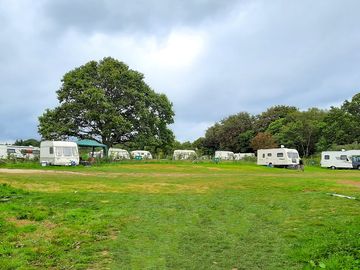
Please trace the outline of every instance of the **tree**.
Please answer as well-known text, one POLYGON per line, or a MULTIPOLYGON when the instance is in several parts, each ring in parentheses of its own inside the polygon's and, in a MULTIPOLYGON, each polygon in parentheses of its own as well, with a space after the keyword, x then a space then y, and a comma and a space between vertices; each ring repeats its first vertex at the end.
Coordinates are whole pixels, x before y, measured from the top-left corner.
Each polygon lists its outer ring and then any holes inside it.
POLYGON ((295 112, 299 110, 296 107, 292 106, 281 105, 277 105, 269 108, 264 112, 257 116, 255 124, 257 132, 264 132, 269 128, 270 124, 279 119, 285 118, 286 117, 290 114, 295 112))
POLYGON ((14 145, 21 146, 28 146, 39 147, 40 145, 40 141, 39 141, 35 139, 28 139, 24 140, 20 139, 17 139, 14 143, 14 145))
POLYGON ((242 112, 235 115, 232 115, 226 118, 221 121, 221 127, 219 135, 219 141, 221 150, 227 150, 236 152, 240 152, 242 150, 246 150, 249 148, 250 140, 253 135, 253 125, 254 119, 248 112, 242 112))
POLYGON ((205 149, 204 154, 211 155, 213 155, 215 151, 219 149, 220 147, 220 139, 221 125, 218 123, 214 123, 216 124, 212 126, 207 129, 205 134, 205 138, 203 142, 203 146, 206 150, 205 149))
POLYGON ((321 134, 320 132, 324 125, 324 117, 328 114, 324 111, 315 108, 311 108, 306 111, 302 112, 297 111, 290 114, 282 120, 280 119, 274 122, 269 126, 268 131, 272 132, 273 135, 279 143, 289 147, 298 149, 301 155, 308 156, 314 153, 316 148, 316 144, 319 139, 321 134))
POLYGON ((278 146, 275 140, 271 134, 269 133, 264 132, 260 132, 251 140, 250 144, 253 150, 257 151, 259 149, 266 149, 275 148, 278 146))
POLYGON ((54 109, 47 109, 43 115, 39 117, 39 132, 44 139, 64 139, 72 136, 80 138, 92 138, 109 146, 133 141, 154 147, 159 147, 172 143, 174 137, 167 125, 173 123, 173 114, 172 105, 164 94, 157 94, 145 83, 143 74, 130 69, 126 64, 112 58, 108 57, 98 62, 92 61, 65 74, 62 80, 62 86, 57 92, 59 106, 54 109))

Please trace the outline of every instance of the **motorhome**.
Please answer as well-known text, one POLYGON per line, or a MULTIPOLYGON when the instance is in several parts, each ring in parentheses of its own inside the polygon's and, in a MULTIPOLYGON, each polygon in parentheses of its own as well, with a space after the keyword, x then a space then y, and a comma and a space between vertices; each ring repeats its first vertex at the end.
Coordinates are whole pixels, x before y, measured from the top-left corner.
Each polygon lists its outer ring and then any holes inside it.
POLYGON ((175 150, 173 154, 173 159, 176 160, 193 160, 197 158, 197 155, 195 151, 193 150, 175 150))
POLYGON ((109 148, 108 155, 112 160, 119 160, 130 159, 130 156, 128 151, 123 149, 117 148, 109 148))
POLYGON ((215 159, 224 160, 233 160, 234 158, 234 153, 230 151, 215 151, 215 159))
POLYGON ((43 141, 40 145, 40 163, 43 165, 79 165, 79 159, 78 146, 75 142, 61 141, 43 141))
POLYGON ((299 165, 300 158, 297 150, 295 149, 290 149, 283 147, 279 148, 267 149, 259 149, 257 152, 257 164, 259 165, 263 165, 275 167, 294 167, 298 165, 299 165))
POLYGON ((255 154, 253 153, 235 153, 234 156, 234 160, 241 160, 245 158, 246 157, 255 157, 255 154))
POLYGON ((321 153, 321 167, 332 168, 330 169, 343 168, 353 169, 352 168, 360 169, 360 150, 344 150, 340 151, 325 151, 321 153))
POLYGON ((152 156, 150 152, 149 151, 141 150, 133 150, 135 151, 131 151, 131 153, 130 153, 132 158, 137 159, 152 159, 152 156))

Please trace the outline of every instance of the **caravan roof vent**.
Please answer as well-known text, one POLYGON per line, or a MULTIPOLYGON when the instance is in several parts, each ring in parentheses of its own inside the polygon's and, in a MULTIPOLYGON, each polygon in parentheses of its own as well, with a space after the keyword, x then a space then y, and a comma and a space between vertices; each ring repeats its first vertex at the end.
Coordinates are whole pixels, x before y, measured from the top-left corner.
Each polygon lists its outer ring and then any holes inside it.
POLYGON ((281 144, 281 148, 284 148, 286 146, 282 145, 281 144))
POLYGON ((345 152, 347 150, 343 149, 341 151, 345 152))

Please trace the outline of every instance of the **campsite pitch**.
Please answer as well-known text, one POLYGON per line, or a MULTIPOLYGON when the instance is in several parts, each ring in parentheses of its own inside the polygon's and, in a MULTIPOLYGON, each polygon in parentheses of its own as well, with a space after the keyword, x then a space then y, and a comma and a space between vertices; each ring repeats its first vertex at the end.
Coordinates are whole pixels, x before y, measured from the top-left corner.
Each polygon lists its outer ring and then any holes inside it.
POLYGON ((129 162, 88 167, 41 167, 37 165, 9 165, 0 167, 0 269, 325 269, 360 269, 360 170, 343 170, 335 171, 313 167, 306 168, 305 172, 283 169, 268 168, 245 163, 205 163, 195 164, 183 162, 164 163, 129 162), (354 199, 330 195, 337 194, 356 198, 354 199))

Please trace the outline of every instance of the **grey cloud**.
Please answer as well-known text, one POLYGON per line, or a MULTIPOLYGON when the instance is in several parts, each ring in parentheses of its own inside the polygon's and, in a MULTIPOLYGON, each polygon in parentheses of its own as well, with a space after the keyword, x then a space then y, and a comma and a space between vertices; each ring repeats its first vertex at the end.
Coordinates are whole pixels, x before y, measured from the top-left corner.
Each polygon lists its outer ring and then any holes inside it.
POLYGON ((357 12, 359 5, 357 1, 350 5, 343 5, 339 2, 324 8, 324 2, 309 2, 293 3, 277 1, 266 4, 258 0, 259 6, 250 7, 249 19, 244 22, 236 20, 236 16, 222 25, 213 27, 211 45, 207 53, 194 70, 202 70, 198 77, 192 81, 194 87, 192 95, 182 103, 177 105, 178 117, 184 119, 216 121, 232 113, 247 111, 251 113, 259 113, 272 105, 281 104, 287 104, 296 106, 300 108, 317 107, 325 108, 330 104, 337 103, 354 94, 359 90, 360 73, 360 54, 358 49, 360 45, 360 37, 357 26, 360 22, 357 12), (185 110, 193 106, 194 110, 185 110))
POLYGON ((81 32, 125 32, 129 33, 136 32, 147 32, 151 34, 165 32, 177 25, 193 25, 222 14, 227 11, 236 4, 236 0, 221 1, 213 0, 201 0, 185 1, 181 0, 167 1, 153 0, 145 1, 135 0, 119 1, 77 0, 73 1, 69 0, 53 0, 47 2, 44 8, 44 12, 50 19, 55 27, 62 29, 73 28, 81 32))

